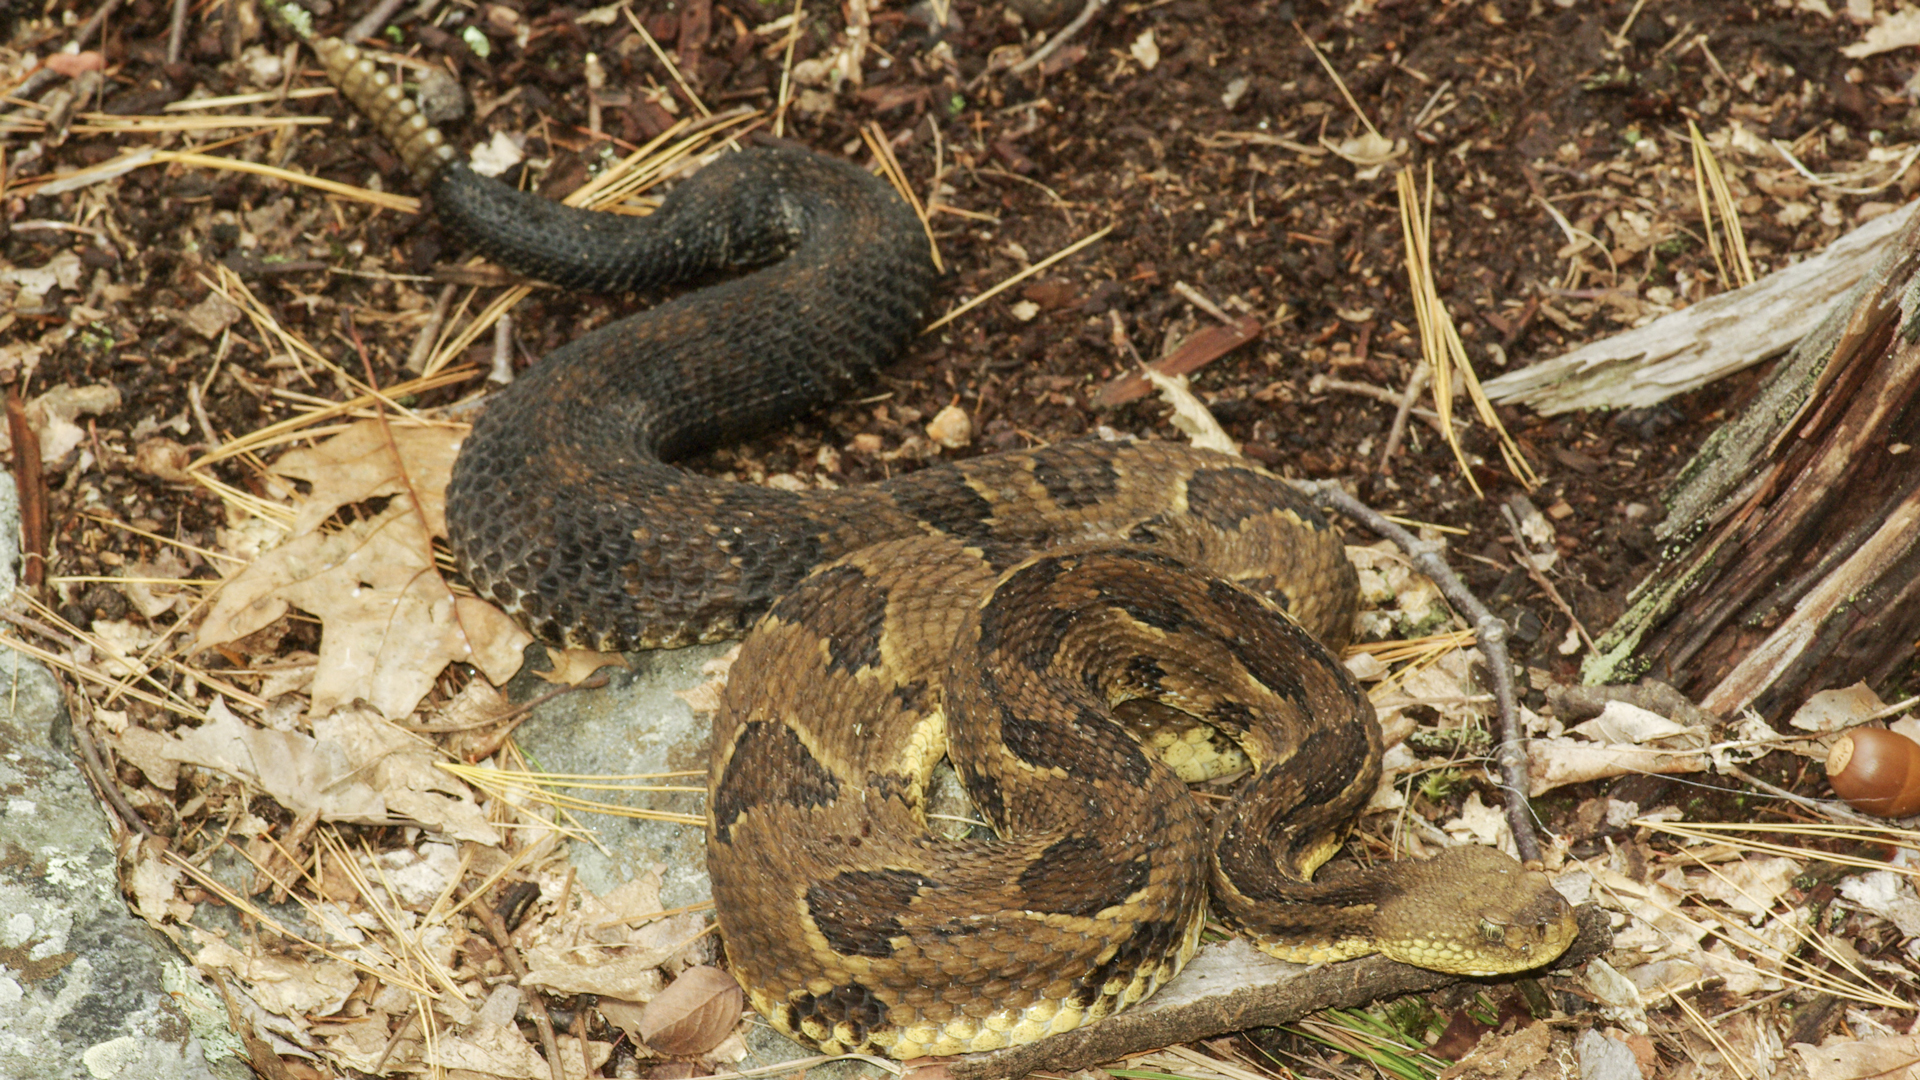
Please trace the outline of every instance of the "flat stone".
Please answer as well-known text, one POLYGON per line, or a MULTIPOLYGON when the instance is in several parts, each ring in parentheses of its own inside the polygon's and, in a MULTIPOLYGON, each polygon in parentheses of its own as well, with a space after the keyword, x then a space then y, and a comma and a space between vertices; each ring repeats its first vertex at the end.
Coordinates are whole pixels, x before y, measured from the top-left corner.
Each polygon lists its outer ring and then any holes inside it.
MULTIPOLYGON (((542 703, 514 735, 539 771, 612 777, 692 770, 696 775, 669 779, 627 781, 633 785, 661 785, 705 789, 711 723, 675 694, 707 681, 700 669, 732 646, 723 644, 628 654, 629 668, 609 667, 610 683, 601 689, 572 691, 542 703)), ((613 815, 587 813, 581 820, 596 833, 599 844, 575 843, 570 856, 582 884, 600 894, 653 869, 661 870, 663 906, 674 907, 711 900, 702 826, 613 815)), ((627 807, 699 816, 703 813, 703 795, 587 790, 570 794, 627 807)), ((525 673, 508 690, 516 701, 553 688, 525 673)))

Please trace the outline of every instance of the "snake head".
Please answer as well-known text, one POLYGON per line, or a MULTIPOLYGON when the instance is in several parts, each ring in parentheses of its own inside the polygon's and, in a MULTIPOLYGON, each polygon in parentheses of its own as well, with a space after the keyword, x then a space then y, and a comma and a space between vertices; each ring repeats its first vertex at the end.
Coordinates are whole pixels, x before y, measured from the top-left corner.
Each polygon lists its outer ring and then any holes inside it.
POLYGON ((1398 864, 1398 893, 1382 905, 1374 927, 1381 952, 1391 958, 1429 969, 1471 976, 1501 975, 1543 966, 1568 949, 1579 929, 1572 908, 1543 874, 1492 848, 1470 845, 1452 849, 1424 863, 1398 864))

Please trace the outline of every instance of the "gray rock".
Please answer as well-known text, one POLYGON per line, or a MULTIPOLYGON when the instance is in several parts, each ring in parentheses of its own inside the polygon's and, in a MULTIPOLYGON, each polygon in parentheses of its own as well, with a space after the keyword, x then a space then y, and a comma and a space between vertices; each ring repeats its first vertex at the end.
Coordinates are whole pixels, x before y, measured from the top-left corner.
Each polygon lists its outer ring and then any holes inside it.
POLYGON ((66 748, 68 732, 59 687, 45 667, 12 651, 0 649, 0 830, 0 1075, 15 1080, 201 1080, 252 1075, 236 1058, 222 1057, 216 1073, 188 1012, 207 994, 168 941, 130 913, 118 888, 115 853, 104 813, 66 748))
MULTIPOLYGON (((628 654, 629 670, 614 669, 607 687, 564 694, 541 705, 515 734, 521 746, 542 771, 613 776, 693 770, 697 776, 660 781, 674 786, 704 787, 712 724, 675 694, 706 682, 701 667, 731 648, 729 644, 628 654)), ((599 843, 573 843, 569 856, 583 885, 602 894, 636 875, 658 867, 662 877, 662 904, 670 908, 711 900, 711 884, 706 872, 703 828, 699 826, 599 814, 584 817, 599 843)), ((748 1039, 749 1057, 735 1066, 747 1071, 813 1057, 817 1052, 788 1039, 763 1024, 756 1024, 748 1039)), ((599 800, 699 816, 703 811, 704 797, 693 794, 622 794, 598 791, 579 794, 599 800)), ((850 1060, 810 1070, 808 1075, 827 1080, 883 1075, 875 1066, 850 1060)), ((515 700, 529 698, 552 687, 524 673, 508 691, 515 700)))
POLYGON ((1632 1051, 1626 1044, 1590 1028, 1580 1033, 1575 1044, 1578 1056, 1581 1080, 1643 1080, 1643 1074, 1632 1051))
MULTIPOLYGON (((630 669, 613 668, 607 687, 564 694, 543 704, 515 734, 523 749, 545 772, 615 776, 694 770, 697 776, 631 783, 704 788, 711 723, 674 694, 705 682, 701 666, 728 651, 729 644, 629 654, 630 669)), ((663 905, 673 907, 710 900, 711 888, 706 874, 703 830, 699 826, 600 814, 585 818, 601 845, 575 844, 570 856, 583 884, 600 894, 657 866, 661 868, 663 905)), ((581 791, 579 796, 641 808, 700 816, 705 801, 700 795, 581 791)), ((508 691, 516 701, 552 687, 524 673, 508 691)))

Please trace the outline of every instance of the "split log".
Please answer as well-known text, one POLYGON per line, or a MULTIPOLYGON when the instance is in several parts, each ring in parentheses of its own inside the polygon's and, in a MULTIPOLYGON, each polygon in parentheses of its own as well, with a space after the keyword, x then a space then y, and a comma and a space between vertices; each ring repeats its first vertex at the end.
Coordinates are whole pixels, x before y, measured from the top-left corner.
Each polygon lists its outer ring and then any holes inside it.
POLYGON ((1635 590, 1627 612, 1601 640, 1582 674, 1588 682, 1626 682, 1648 672, 1679 687, 1711 712, 1724 714, 1748 705, 1775 719, 1819 689, 1882 680, 1914 655, 1920 624, 1920 421, 1920 217, 1909 217, 1898 235, 1883 245, 1878 262, 1769 376, 1746 409, 1710 437, 1663 500, 1669 513, 1655 534, 1670 545, 1660 566, 1635 590))
POLYGON ((1525 405, 1546 416, 1589 408, 1643 408, 1783 354, 1812 330, 1830 306, 1868 271, 1889 239, 1906 226, 1920 204, 1910 204, 1869 222, 1833 242, 1826 250, 1741 289, 1715 296, 1642 326, 1487 381, 1483 389, 1495 403, 1525 405))

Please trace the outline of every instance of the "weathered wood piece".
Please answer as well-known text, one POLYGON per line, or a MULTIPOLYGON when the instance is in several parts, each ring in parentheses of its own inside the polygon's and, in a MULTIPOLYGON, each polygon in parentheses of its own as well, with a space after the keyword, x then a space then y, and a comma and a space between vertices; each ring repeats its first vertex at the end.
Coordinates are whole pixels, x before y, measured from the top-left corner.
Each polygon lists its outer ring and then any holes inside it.
POLYGON ((1582 674, 1589 683, 1629 681, 1646 671, 1674 684, 1715 714, 1751 705, 1766 717, 1778 716, 1818 689, 1882 679, 1913 654, 1920 629, 1920 413, 1920 219, 1909 215, 1899 235, 1881 245, 1877 262, 1768 378, 1749 405, 1707 441, 1664 499, 1669 514, 1656 533, 1670 544, 1663 562, 1636 591, 1626 614, 1603 636, 1582 674))
POLYGON ((1634 329, 1483 383, 1487 395, 1498 404, 1524 404, 1545 415, 1584 409, 1646 407, 1784 353, 1814 328, 1832 303, 1866 274, 1886 242, 1908 223, 1917 204, 1911 204, 1875 219, 1833 242, 1825 251, 1738 290, 1713 297, 1634 329))

